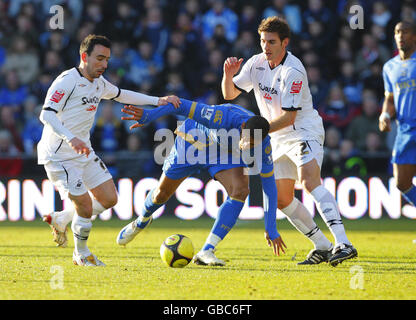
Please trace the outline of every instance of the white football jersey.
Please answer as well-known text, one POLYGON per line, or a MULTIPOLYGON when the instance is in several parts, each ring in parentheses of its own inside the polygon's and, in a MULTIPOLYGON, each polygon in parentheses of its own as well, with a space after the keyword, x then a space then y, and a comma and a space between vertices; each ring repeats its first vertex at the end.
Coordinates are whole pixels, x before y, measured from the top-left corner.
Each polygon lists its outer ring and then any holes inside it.
MULTIPOLYGON (((91 83, 87 78, 83 77, 80 71, 75 67, 61 73, 54 81, 48 90, 43 107, 45 109, 55 112, 58 118, 67 129, 76 137, 84 141, 91 150, 90 131, 93 125, 98 106, 101 99, 115 99, 120 93, 120 89, 109 82, 102 76, 95 78, 91 83)), ((50 126, 44 126, 41 139, 37 147, 39 164, 45 164, 50 161, 60 161, 77 158, 83 156, 76 153, 69 145, 69 144, 55 134, 50 126)))
POLYGON ((322 120, 318 113, 313 107, 312 97, 309 89, 306 71, 301 61, 288 51, 281 63, 272 70, 263 53, 252 56, 244 65, 238 75, 232 79, 237 88, 249 92, 253 89, 260 113, 260 114, 270 122, 281 114, 283 110, 293 110, 297 111, 295 122, 293 125, 274 132, 270 134, 274 160, 280 157, 285 153, 292 142, 302 140, 316 140, 323 144, 324 138, 324 130, 322 120))

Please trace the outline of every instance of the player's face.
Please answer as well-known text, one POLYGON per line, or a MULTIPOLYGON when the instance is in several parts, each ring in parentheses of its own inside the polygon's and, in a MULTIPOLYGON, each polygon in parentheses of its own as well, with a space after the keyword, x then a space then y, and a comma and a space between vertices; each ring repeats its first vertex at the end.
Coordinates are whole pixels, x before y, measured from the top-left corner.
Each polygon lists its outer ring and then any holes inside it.
POLYGON ((400 50, 406 52, 415 48, 416 44, 416 34, 412 34, 412 29, 407 25, 403 23, 398 23, 395 28, 395 32, 394 35, 397 47, 400 50))
POLYGON ((86 55, 86 66, 88 74, 92 78, 98 78, 104 73, 107 68, 110 57, 111 50, 104 46, 98 44, 94 46, 94 48, 90 55, 86 55))
POLYGON ((267 32, 261 32, 260 37, 260 42, 263 53, 268 61, 271 62, 276 62, 276 60, 280 57, 282 53, 286 48, 288 39, 281 41, 277 33, 267 32))

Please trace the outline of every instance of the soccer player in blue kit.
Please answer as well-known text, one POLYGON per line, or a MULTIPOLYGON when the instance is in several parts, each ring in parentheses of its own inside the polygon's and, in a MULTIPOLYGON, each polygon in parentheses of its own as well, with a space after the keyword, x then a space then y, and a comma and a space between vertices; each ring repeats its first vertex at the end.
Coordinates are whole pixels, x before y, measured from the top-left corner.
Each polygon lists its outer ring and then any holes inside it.
POLYGON ((202 170, 208 170, 211 176, 223 184, 229 196, 219 209, 218 215, 211 231, 201 251, 197 253, 193 259, 195 263, 203 265, 225 265, 225 262, 214 255, 214 249, 233 227, 244 205, 248 192, 248 177, 243 174, 243 167, 249 167, 249 174, 260 174, 263 188, 263 192, 265 227, 265 236, 269 246, 273 247, 274 253, 278 255, 286 246, 276 228, 277 190, 275 182, 270 140, 268 135, 269 127, 267 120, 239 106, 230 104, 218 105, 208 105, 187 100, 180 99, 181 103, 177 109, 174 105, 169 104, 162 108, 150 109, 144 109, 133 106, 125 106, 122 111, 132 117, 122 117, 123 120, 136 120, 137 124, 131 125, 131 129, 143 126, 158 118, 168 114, 175 114, 184 116, 188 118, 176 129, 177 138, 173 147, 163 166, 163 171, 158 187, 149 192, 145 200, 143 210, 137 219, 125 226, 120 232, 117 238, 118 245, 124 245, 132 241, 137 234, 150 224, 153 213, 167 201, 183 180, 189 176, 202 170), (237 194, 233 197, 232 188, 234 181, 242 180, 247 190, 245 194, 237 194), (225 131, 227 135, 221 135, 221 129, 225 131), (238 143, 229 145, 232 139, 238 143), (233 169, 235 174, 229 178, 233 169), (180 159, 185 153, 187 158, 180 159), (193 158, 195 153, 200 155, 193 158))
POLYGON ((383 75, 385 90, 385 97, 381 114, 379 120, 379 129, 384 132, 391 130, 391 119, 396 116, 398 128, 392 153, 393 174, 398 188, 406 200, 414 206, 416 205, 416 187, 412 181, 416 173, 416 23, 403 21, 398 23, 395 27, 394 32, 394 36, 397 47, 399 51, 398 55, 386 62, 383 68, 383 75))

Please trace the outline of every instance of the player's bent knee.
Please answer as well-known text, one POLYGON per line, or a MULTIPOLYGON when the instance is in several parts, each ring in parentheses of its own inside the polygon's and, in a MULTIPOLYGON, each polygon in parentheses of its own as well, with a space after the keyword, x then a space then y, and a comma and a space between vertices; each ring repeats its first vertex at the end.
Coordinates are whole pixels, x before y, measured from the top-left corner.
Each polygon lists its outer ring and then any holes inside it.
POLYGON ((92 206, 90 207, 86 206, 86 207, 81 206, 77 206, 76 205, 75 210, 77 214, 77 215, 86 218, 91 218, 93 210, 92 211, 92 206))
POLYGON ((279 198, 278 199, 277 205, 279 210, 283 209, 287 207, 291 204, 293 200, 293 196, 289 197, 290 196, 288 196, 279 198))
POLYGON ((412 184, 411 182, 407 182, 406 180, 406 182, 396 181, 396 186, 399 191, 404 192, 408 191, 411 188, 412 184))
POLYGON ((232 192, 228 195, 232 198, 244 201, 248 197, 249 193, 249 188, 247 187, 236 187, 231 191, 232 192))

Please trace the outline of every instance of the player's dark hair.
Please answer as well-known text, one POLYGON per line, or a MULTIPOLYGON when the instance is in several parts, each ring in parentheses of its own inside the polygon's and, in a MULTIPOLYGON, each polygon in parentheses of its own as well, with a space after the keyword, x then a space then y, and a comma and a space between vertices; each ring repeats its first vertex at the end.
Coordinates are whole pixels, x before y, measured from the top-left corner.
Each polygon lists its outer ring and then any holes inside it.
POLYGON ((107 48, 111 48, 111 44, 110 40, 106 37, 101 35, 90 34, 86 37, 85 37, 81 43, 80 48, 80 54, 84 53, 85 51, 89 56, 94 49, 95 45, 101 45, 107 48))
POLYGON ((412 34, 416 34, 416 22, 414 21, 406 20, 404 20, 399 22, 400 23, 402 23, 405 27, 410 29, 412 33, 412 34))
POLYGON ((281 41, 282 41, 287 38, 290 38, 290 28, 287 22, 287 21, 282 18, 275 16, 271 16, 273 17, 269 17, 262 20, 258 28, 258 33, 265 32, 277 33, 281 41))
POLYGON ((268 134, 270 129, 270 125, 268 121, 263 117, 259 116, 252 116, 252 117, 248 119, 245 125, 244 129, 248 129, 250 134, 250 138, 254 140, 255 134, 255 130, 258 129, 262 130, 262 141, 268 134))

